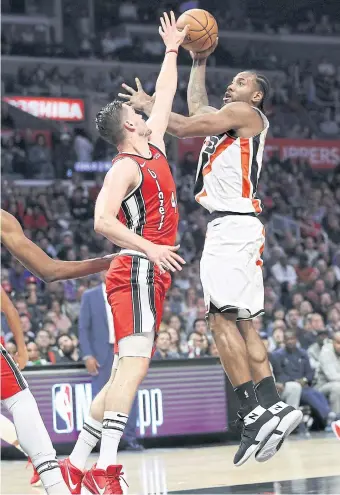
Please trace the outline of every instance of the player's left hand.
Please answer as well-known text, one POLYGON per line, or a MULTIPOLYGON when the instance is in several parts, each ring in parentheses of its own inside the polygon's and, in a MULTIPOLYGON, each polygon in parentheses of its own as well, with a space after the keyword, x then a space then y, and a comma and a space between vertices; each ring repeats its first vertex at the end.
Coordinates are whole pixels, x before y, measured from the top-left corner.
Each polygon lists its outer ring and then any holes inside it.
POLYGON ((180 31, 177 29, 175 16, 172 10, 170 13, 170 18, 167 13, 163 13, 163 15, 160 19, 161 26, 159 28, 159 33, 163 40, 167 50, 173 49, 177 50, 178 48, 183 42, 189 30, 188 24, 184 29, 180 31))

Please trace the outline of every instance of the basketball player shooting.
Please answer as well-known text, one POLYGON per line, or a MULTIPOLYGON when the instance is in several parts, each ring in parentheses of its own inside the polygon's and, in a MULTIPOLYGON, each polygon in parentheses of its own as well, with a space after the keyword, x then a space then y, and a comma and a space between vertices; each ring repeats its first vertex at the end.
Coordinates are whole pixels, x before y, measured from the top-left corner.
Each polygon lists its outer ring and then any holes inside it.
POLYGON ((119 352, 115 357, 112 373, 109 381, 92 402, 89 416, 85 422, 74 449, 69 458, 65 462, 76 494, 82 484, 82 493, 121 494, 122 465, 117 464, 117 450, 137 391, 148 370, 156 333, 161 321, 164 300, 171 283, 170 271, 180 270, 184 261, 176 252, 179 247, 174 245, 177 237, 178 214, 175 185, 165 153, 164 137, 177 85, 177 59, 178 49, 188 30, 177 31, 174 13, 169 16, 164 14, 159 31, 166 48, 164 60, 156 85, 156 96, 153 109, 147 122, 128 105, 117 100, 110 103, 100 110, 96 118, 96 126, 101 136, 118 149, 118 155, 114 158, 112 167, 107 174, 95 208, 95 230, 122 249, 111 265, 106 278, 106 289, 113 316, 116 341, 119 352), (85 463, 93 448, 101 437, 101 446, 98 462, 84 474, 85 463))
MULTIPOLYGON (((264 312, 264 294, 261 257, 264 247, 264 227, 257 217, 261 210, 261 204, 256 194, 261 168, 266 135, 269 123, 263 112, 265 99, 269 92, 269 82, 265 77, 252 71, 245 71, 237 74, 227 88, 223 100, 224 104, 220 110, 209 106, 205 83, 206 61, 217 45, 217 41, 207 52, 191 53, 193 61, 187 93, 189 117, 171 112, 167 132, 180 138, 205 137, 198 164, 195 187, 195 198, 209 213, 209 221, 200 270, 209 323, 225 370, 233 386, 240 403, 239 419, 244 423, 240 446, 234 458, 234 464, 240 466, 255 452, 257 461, 262 462, 272 457, 280 448, 285 437, 295 429, 302 419, 302 413, 281 401, 277 392, 264 345, 252 325, 251 320, 264 312)), ((129 94, 119 94, 135 109, 151 115, 155 99, 147 95, 137 78, 137 91, 122 84, 129 94)))

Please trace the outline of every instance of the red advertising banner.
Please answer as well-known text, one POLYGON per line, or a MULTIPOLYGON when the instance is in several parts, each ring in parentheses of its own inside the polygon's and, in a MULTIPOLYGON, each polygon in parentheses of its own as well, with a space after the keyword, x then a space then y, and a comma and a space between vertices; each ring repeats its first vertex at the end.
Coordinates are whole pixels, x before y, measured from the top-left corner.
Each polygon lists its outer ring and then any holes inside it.
POLYGON ((39 118, 52 120, 56 120, 78 122, 85 120, 85 109, 84 100, 80 99, 66 98, 38 97, 16 96, 10 96, 8 97, 4 97, 3 100, 14 106, 39 118))
MULTIPOLYGON (((274 138, 270 138, 266 140, 264 159, 267 162, 276 151, 282 160, 289 159, 293 160, 300 159, 307 161, 312 168, 317 169, 331 169, 340 164, 340 140, 336 141, 315 140, 282 139, 274 138)), ((199 155, 203 140, 202 138, 189 138, 178 141, 179 158, 181 158, 188 152, 192 152, 197 160, 199 155)))

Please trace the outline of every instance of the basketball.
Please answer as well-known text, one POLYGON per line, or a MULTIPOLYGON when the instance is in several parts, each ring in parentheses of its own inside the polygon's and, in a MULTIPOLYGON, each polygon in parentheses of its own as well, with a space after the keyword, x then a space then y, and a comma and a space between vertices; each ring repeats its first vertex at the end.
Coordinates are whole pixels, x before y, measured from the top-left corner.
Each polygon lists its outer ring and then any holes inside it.
POLYGON ((178 19, 177 24, 178 29, 182 29, 187 25, 189 25, 189 31, 182 45, 186 50, 198 53, 207 50, 215 43, 218 33, 218 27, 215 18, 207 11, 200 9, 193 9, 185 11, 178 19))

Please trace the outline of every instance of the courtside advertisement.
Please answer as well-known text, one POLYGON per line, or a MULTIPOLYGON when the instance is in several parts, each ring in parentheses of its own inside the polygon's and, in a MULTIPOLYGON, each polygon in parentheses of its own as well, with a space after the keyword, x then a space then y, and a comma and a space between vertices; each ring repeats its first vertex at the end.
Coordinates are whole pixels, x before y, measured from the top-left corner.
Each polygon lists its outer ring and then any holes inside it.
POLYGON ((18 108, 39 118, 60 121, 80 122, 85 120, 85 109, 84 100, 71 98, 35 97, 9 96, 3 98, 4 101, 18 108))
MULTIPOLYGON (((225 432, 227 427, 227 405, 225 385, 225 375, 218 361, 209 359, 210 363, 187 365, 178 363, 173 366, 156 366, 151 368, 138 393, 139 417, 137 425, 137 436, 142 438, 175 436, 225 432)), ((40 371, 30 371, 23 373, 36 400, 45 425, 54 444, 75 442, 87 416, 92 398, 91 377, 82 369, 55 370, 46 368, 40 371)), ((2 408, 2 414, 11 419, 6 410, 2 408)), ((2 441, 2 446, 9 445, 2 441)))

